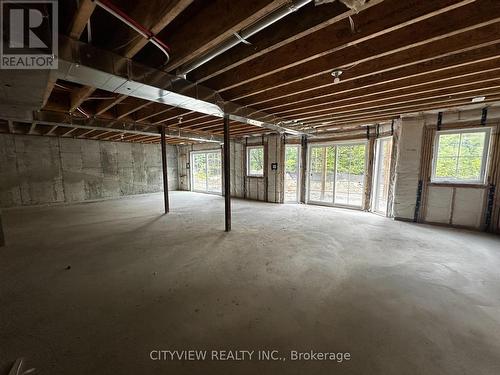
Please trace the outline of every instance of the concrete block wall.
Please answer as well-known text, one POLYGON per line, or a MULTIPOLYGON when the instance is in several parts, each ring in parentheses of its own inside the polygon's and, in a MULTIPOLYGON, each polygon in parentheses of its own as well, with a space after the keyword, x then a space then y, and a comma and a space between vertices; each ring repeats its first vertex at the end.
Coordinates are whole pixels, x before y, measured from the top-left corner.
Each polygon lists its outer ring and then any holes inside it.
MULTIPOLYGON (((96 141, 79 139, 0 134, 0 206, 5 207, 82 201, 112 198, 137 194, 163 191, 160 145, 148 145, 142 144, 96 141)), ((169 168, 169 189, 176 190, 178 186, 177 151, 176 146, 167 146, 167 161, 169 168)))

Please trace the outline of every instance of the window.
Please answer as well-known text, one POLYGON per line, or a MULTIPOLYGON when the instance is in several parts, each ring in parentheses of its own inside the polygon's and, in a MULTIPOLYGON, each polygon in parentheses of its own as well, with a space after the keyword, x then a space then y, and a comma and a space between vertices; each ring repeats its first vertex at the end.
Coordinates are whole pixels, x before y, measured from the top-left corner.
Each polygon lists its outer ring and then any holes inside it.
POLYGON ((248 146, 247 149, 247 175, 257 177, 263 177, 264 173, 264 146, 248 146))
POLYGON ((438 132, 436 139, 433 165, 432 182, 463 183, 476 183, 483 184, 485 181, 486 168, 489 145, 490 134, 491 130, 490 128, 481 129, 442 131, 438 132))

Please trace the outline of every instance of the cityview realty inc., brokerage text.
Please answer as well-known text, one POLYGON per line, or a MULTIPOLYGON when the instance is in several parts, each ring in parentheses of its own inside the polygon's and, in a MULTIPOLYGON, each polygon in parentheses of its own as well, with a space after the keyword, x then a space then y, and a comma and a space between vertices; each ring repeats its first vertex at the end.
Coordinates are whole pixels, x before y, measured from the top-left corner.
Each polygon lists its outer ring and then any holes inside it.
POLYGON ((154 361, 288 361, 327 361, 341 363, 351 360, 351 353, 347 352, 328 352, 311 350, 305 351, 290 350, 285 352, 277 350, 166 350, 158 349, 149 351, 149 358, 154 361))

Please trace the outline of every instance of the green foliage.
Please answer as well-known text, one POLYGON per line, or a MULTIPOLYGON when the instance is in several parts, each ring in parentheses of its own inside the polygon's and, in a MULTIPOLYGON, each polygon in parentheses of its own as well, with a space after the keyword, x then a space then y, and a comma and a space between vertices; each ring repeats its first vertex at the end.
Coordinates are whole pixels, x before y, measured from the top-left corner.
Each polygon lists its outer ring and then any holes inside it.
POLYGON ((314 173, 322 173, 324 166, 324 160, 326 156, 326 167, 328 173, 333 173, 335 170, 336 155, 335 148, 337 148, 337 173, 349 173, 353 175, 362 175, 365 173, 366 151, 366 146, 363 144, 356 144, 354 145, 343 145, 323 147, 313 147, 311 151, 311 171, 314 173))
POLYGON ((460 134, 448 134, 444 133, 439 135, 439 144, 437 152, 437 159, 435 171, 435 177, 444 180, 478 180, 481 176, 482 159, 484 148, 485 138, 486 136, 484 132, 469 132, 460 134))
POLYGON ((285 171, 289 173, 297 173, 299 164, 298 157, 298 149, 295 147, 286 147, 285 150, 285 171))
POLYGON ((263 148, 251 148, 248 153, 249 163, 249 174, 254 175, 256 175, 263 174, 264 158, 264 152, 263 148))

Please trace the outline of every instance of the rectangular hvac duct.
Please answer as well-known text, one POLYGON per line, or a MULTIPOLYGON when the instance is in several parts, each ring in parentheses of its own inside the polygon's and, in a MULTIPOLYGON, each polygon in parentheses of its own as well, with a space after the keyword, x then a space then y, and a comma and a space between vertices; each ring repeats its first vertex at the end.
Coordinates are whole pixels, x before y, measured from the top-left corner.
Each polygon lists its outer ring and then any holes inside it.
POLYGON ((165 104, 184 109, 222 118, 226 112, 231 120, 265 128, 282 133, 297 134, 303 133, 278 125, 281 121, 276 117, 251 108, 241 106, 235 103, 224 101, 216 91, 200 85, 194 84, 180 77, 174 76, 166 72, 145 66, 111 52, 98 49, 90 45, 59 35, 59 68, 57 72, 57 78, 107 91, 165 104))

